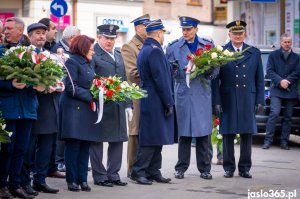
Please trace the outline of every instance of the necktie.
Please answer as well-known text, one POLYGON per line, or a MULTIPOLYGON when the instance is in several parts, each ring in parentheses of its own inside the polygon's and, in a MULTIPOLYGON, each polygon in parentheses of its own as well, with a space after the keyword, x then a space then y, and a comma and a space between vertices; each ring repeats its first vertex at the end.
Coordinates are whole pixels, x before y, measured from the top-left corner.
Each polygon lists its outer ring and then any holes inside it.
POLYGON ((237 48, 237 52, 240 52, 240 50, 241 49, 237 48))

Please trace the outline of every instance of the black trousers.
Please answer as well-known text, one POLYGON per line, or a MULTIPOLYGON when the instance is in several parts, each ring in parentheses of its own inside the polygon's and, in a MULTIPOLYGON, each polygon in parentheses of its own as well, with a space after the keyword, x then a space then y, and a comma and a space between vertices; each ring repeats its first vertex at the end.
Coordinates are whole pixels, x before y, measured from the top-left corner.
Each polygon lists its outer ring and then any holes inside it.
MULTIPOLYGON (((240 156, 238 164, 238 168, 239 172, 243 172, 250 171, 252 163, 251 158, 252 148, 252 134, 240 134, 240 156)), ((234 172, 236 169, 235 163, 234 148, 234 142, 235 134, 229 134, 225 135, 221 135, 223 136, 223 167, 225 171, 229 171, 234 172)))
POLYGON ((131 176, 134 177, 144 177, 157 176, 161 176, 161 172, 160 171, 162 163, 162 157, 161 153, 162 149, 162 146, 139 146, 139 147, 136 159, 134 163, 133 164, 131 176))
MULTIPOLYGON (((211 168, 212 152, 212 147, 210 135, 205 136, 201 137, 196 137, 196 155, 197 167, 200 173, 206 172, 210 172, 211 168)), ((178 155, 178 161, 176 165, 175 166, 175 170, 177 171, 181 171, 185 172, 188 168, 190 164, 191 150, 191 145, 192 137, 188 137, 182 136, 179 138, 178 155)))

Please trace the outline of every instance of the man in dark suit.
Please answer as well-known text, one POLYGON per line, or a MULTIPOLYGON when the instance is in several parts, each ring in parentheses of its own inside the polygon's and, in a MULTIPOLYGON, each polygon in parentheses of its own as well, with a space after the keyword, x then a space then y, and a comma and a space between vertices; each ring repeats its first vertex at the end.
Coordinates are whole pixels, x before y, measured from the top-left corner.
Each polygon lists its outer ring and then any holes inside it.
MULTIPOLYGON (((103 113, 103 117, 101 121, 98 125, 99 133, 99 142, 92 143, 90 149, 90 157, 94 182, 97 185, 111 187, 115 185, 118 186, 125 186, 128 184, 120 180, 119 172, 121 167, 122 162, 123 142, 127 141, 126 115, 127 113, 130 121, 132 117, 132 102, 109 102, 104 105, 103 113), (103 142, 108 142, 107 163, 107 169, 103 164, 103 142)), ((96 75, 107 77, 116 75, 123 78, 121 79, 126 81, 126 77, 124 63, 120 52, 114 48, 117 35, 116 31, 120 28, 116 25, 100 25, 98 28, 98 42, 94 47, 95 54, 91 63, 95 70, 96 75)))
POLYGON ((255 106, 260 112, 263 108, 264 100, 264 77, 260 51, 257 49, 244 43, 246 35, 245 30, 246 23, 242 21, 233 21, 226 26, 229 30, 230 42, 223 47, 231 51, 241 51, 243 56, 242 58, 228 63, 220 68, 220 72, 216 79, 213 82, 213 86, 215 111, 220 117, 220 132, 223 137, 223 167, 225 171, 224 177, 229 178, 233 177, 236 168, 235 164, 234 149, 234 139, 236 134, 240 134, 241 138, 240 149, 240 158, 238 164, 239 176, 246 178, 253 178, 249 171, 250 171, 252 163, 251 160, 251 156, 252 134, 257 133, 257 129, 255 117, 255 106))
POLYGON ((173 108, 174 104, 173 93, 173 85, 171 72, 171 68, 161 46, 164 40, 164 27, 161 20, 158 20, 149 22, 146 27, 147 37, 137 59, 137 65, 141 82, 141 87, 148 92, 148 97, 140 100, 140 110, 139 147, 136 159, 133 165, 131 176, 131 179, 140 184, 152 185, 152 180, 162 183, 167 183, 172 180, 169 178, 164 178, 161 173, 160 170, 162 162, 162 157, 161 153, 163 145, 173 144, 174 140, 174 117, 173 108))
POLYGON ((288 142, 291 129, 292 118, 293 110, 294 105, 296 105, 298 96, 297 89, 297 81, 300 75, 300 58, 297 54, 292 51, 292 40, 291 36, 285 33, 281 36, 281 40, 280 42, 281 48, 270 53, 267 64, 267 72, 268 78, 272 79, 270 90, 271 103, 270 106, 270 112, 266 127, 266 134, 264 142, 263 149, 269 149, 269 148, 273 141, 273 137, 275 132, 275 126, 282 106, 284 106, 283 112, 282 129, 280 141, 280 146, 282 149, 289 150, 288 142))

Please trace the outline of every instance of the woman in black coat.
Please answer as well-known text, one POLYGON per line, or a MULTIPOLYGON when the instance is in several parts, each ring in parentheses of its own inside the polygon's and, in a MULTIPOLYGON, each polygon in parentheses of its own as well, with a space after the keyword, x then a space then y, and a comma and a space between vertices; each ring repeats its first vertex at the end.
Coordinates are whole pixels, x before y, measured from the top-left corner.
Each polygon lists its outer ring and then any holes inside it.
POLYGON ((68 184, 68 189, 71 191, 79 191, 79 184, 82 191, 90 191, 91 189, 87 183, 89 152, 90 141, 97 141, 97 132, 94 123, 96 120, 97 114, 91 110, 90 103, 92 100, 92 96, 89 89, 95 74, 93 68, 89 65, 94 52, 93 49, 93 45, 94 39, 88 37, 84 35, 75 37, 70 47, 71 57, 67 60, 66 64, 69 74, 65 82, 65 92, 62 93, 60 104, 60 134, 61 139, 65 140, 65 154, 66 176, 66 180, 68 184))

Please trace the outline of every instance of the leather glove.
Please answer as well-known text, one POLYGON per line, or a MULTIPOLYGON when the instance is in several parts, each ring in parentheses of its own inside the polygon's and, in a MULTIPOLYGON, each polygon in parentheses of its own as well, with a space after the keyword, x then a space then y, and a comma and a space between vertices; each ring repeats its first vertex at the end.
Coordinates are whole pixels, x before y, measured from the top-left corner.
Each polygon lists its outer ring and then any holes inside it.
POLYGON ((260 115, 264 113, 264 106, 262 104, 258 104, 255 106, 255 110, 256 114, 259 114, 260 115))
POLYGON ((170 106, 166 108, 165 111, 165 117, 168 117, 173 114, 173 106, 170 106))
POLYGON ((126 114, 129 121, 132 121, 133 115, 133 113, 132 108, 126 108, 125 110, 125 114, 126 114))
POLYGON ((219 119, 220 117, 222 112, 222 108, 221 105, 215 105, 214 108, 214 113, 219 119))
POLYGON ((173 73, 176 73, 177 72, 179 68, 179 64, 178 60, 173 60, 175 61, 169 61, 170 64, 172 68, 173 73))

